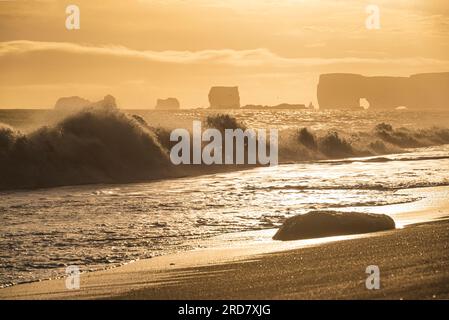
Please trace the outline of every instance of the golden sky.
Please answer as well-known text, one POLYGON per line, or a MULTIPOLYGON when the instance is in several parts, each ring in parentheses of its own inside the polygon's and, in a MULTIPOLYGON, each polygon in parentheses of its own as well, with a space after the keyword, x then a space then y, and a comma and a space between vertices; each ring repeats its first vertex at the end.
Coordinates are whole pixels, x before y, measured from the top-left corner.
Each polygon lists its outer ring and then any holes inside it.
POLYGON ((0 0, 0 108, 41 108, 52 107, 58 97, 77 95, 97 101, 107 94, 113 94, 122 108, 152 108, 157 98, 177 97, 184 108, 208 106, 207 95, 212 85, 239 85, 242 104, 308 103, 316 100, 316 84, 320 73, 337 72, 361 73, 367 75, 408 75, 421 72, 449 71, 449 0, 157 0, 118 0, 28 1, 0 0), (369 30, 364 26, 367 15, 365 9, 368 4, 379 5, 381 26, 380 30, 369 30), (76 4, 80 9, 80 30, 66 30, 66 6, 76 4))

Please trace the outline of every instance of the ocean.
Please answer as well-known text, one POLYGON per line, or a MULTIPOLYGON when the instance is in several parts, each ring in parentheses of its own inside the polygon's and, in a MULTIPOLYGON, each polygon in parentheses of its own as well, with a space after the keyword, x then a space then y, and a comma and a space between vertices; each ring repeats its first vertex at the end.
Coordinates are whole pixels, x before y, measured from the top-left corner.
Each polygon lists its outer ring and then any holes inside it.
MULTIPOLYGON (((420 112, 402 111, 380 112, 316 111, 280 111, 231 110, 225 111, 250 128, 276 128, 286 133, 282 138, 280 151, 288 154, 279 166, 248 168, 244 170, 125 183, 100 183, 41 188, 4 190, 0 192, 0 286, 51 278, 63 275, 67 265, 79 265, 84 272, 115 266, 135 260, 202 247, 205 239, 233 233, 278 228, 287 217, 316 210, 353 211, 364 212, 381 211, 384 206, 411 203, 421 200, 425 195, 418 196, 409 189, 449 185, 449 147, 444 131, 449 121, 449 112, 420 112), (334 131, 355 149, 364 151, 345 157, 323 151, 293 157, 289 149, 291 134, 304 127, 319 135, 334 131), (380 124, 387 124, 399 130, 388 136, 380 135, 385 145, 379 154, 369 153, 359 146, 371 146, 373 139, 372 129, 380 124)), ((48 110, 0 110, 0 122, 27 135, 44 125, 52 126, 63 117, 48 110)), ((127 110, 124 112, 140 115, 151 127, 178 128, 191 128, 193 120, 202 120, 214 112, 209 110, 183 110, 174 112, 127 110)))

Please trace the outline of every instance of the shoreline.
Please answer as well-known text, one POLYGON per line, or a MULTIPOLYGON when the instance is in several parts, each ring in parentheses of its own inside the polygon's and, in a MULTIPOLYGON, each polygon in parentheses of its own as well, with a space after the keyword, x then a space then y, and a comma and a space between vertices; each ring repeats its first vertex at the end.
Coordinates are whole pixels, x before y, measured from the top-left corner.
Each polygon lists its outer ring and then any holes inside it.
POLYGON ((449 299, 449 236, 447 231, 449 227, 449 220, 435 222, 423 223, 394 231, 378 233, 368 237, 328 243, 318 246, 297 249, 289 251, 259 255, 240 261, 203 267, 191 268, 170 272, 170 280, 146 288, 129 291, 118 295, 110 295, 109 299, 186 299, 211 300, 232 299, 238 300, 315 299, 449 299), (368 277, 366 268, 374 264, 380 268, 380 290, 367 290, 365 282, 368 277), (421 244, 432 240, 434 244, 431 249, 421 244))
MULTIPOLYGON (((449 223, 449 201, 447 197, 448 188, 427 188, 424 192, 440 195, 438 197, 407 204, 376 207, 374 211, 381 211, 387 207, 396 221, 404 219, 410 223, 399 224, 399 229, 382 232, 296 241, 274 241, 270 239, 277 229, 271 229, 227 234, 210 239, 207 248, 188 251, 137 261, 114 268, 81 274, 81 290, 69 290, 65 288, 65 278, 20 284, 0 289, 0 299, 106 299, 110 298, 137 299, 269 299, 358 298, 395 298, 400 296, 383 296, 378 293, 358 291, 357 295, 343 294, 330 294, 334 281, 338 280, 344 270, 355 272, 357 280, 349 281, 354 287, 354 281, 360 286, 365 275, 365 270, 359 270, 361 261, 366 261, 359 256, 364 252, 373 252, 371 261, 378 261, 382 268, 396 268, 396 270, 411 268, 410 264, 416 264, 416 259, 424 261, 423 270, 448 280, 440 283, 438 295, 449 297, 449 223), (285 272, 291 277, 304 272, 295 262, 302 261, 307 257, 311 260, 303 267, 311 273, 307 278, 307 287, 317 287, 322 276, 330 281, 319 295, 311 291, 309 296, 289 290, 283 294, 275 293, 275 288, 281 284, 286 285, 285 272), (350 264, 335 274, 324 272, 321 276, 312 270, 328 264, 331 259, 335 265, 350 264), (240 279, 232 285, 238 289, 229 291, 224 283, 214 287, 204 288, 204 277, 226 282, 240 279), (255 287, 251 277, 256 277, 259 285, 275 279, 279 284, 270 282, 265 289, 251 290, 245 287, 255 287), (437 221, 423 222, 409 217, 428 215, 437 221), (203 293, 199 295, 192 291, 195 287, 203 293), (426 242, 434 242, 429 250, 426 242), (240 292, 239 286, 245 286, 244 290, 240 292), (259 270, 259 266, 264 266, 263 271, 259 270), (391 245, 398 242, 398 246, 391 245), (353 269, 358 266, 357 272, 353 269), (385 258, 384 253, 390 258, 385 258)), ((409 285, 424 287, 428 284, 426 278, 417 275, 416 281, 409 281, 409 285)), ((404 293, 398 283, 394 283, 393 287, 404 293)), ((433 298, 418 294, 418 298, 433 298)))

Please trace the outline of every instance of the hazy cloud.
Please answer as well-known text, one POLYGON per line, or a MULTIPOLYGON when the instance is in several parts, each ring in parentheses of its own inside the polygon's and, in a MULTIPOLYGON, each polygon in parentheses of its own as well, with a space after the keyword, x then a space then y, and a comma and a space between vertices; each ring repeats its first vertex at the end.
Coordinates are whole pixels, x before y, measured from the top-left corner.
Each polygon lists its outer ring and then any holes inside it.
POLYGON ((443 60, 420 57, 388 58, 366 58, 354 57, 332 58, 296 58, 284 57, 272 52, 265 48, 259 48, 247 50, 219 49, 195 51, 164 51, 136 50, 120 46, 94 46, 63 42, 44 42, 36 41, 18 40, 18 41, 0 42, 0 57, 14 55, 31 54, 37 52, 68 53, 72 54, 102 56, 110 56, 128 59, 141 59, 154 62, 177 64, 219 64, 243 67, 260 66, 283 67, 292 67, 305 66, 309 67, 326 65, 345 64, 391 64, 410 65, 415 66, 420 65, 437 66, 446 68, 449 67, 449 60, 443 60))

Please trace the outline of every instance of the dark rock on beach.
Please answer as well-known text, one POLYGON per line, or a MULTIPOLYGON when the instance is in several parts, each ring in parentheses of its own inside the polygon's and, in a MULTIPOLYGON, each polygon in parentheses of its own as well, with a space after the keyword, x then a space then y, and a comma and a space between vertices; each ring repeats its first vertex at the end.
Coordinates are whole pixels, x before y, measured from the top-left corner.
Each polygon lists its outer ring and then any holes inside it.
POLYGON ((374 214, 355 212, 319 211, 313 211, 303 215, 298 215, 287 219, 272 239, 277 240, 295 240, 344 235, 357 234, 381 231, 395 229, 395 221, 390 217, 383 214, 374 214))

